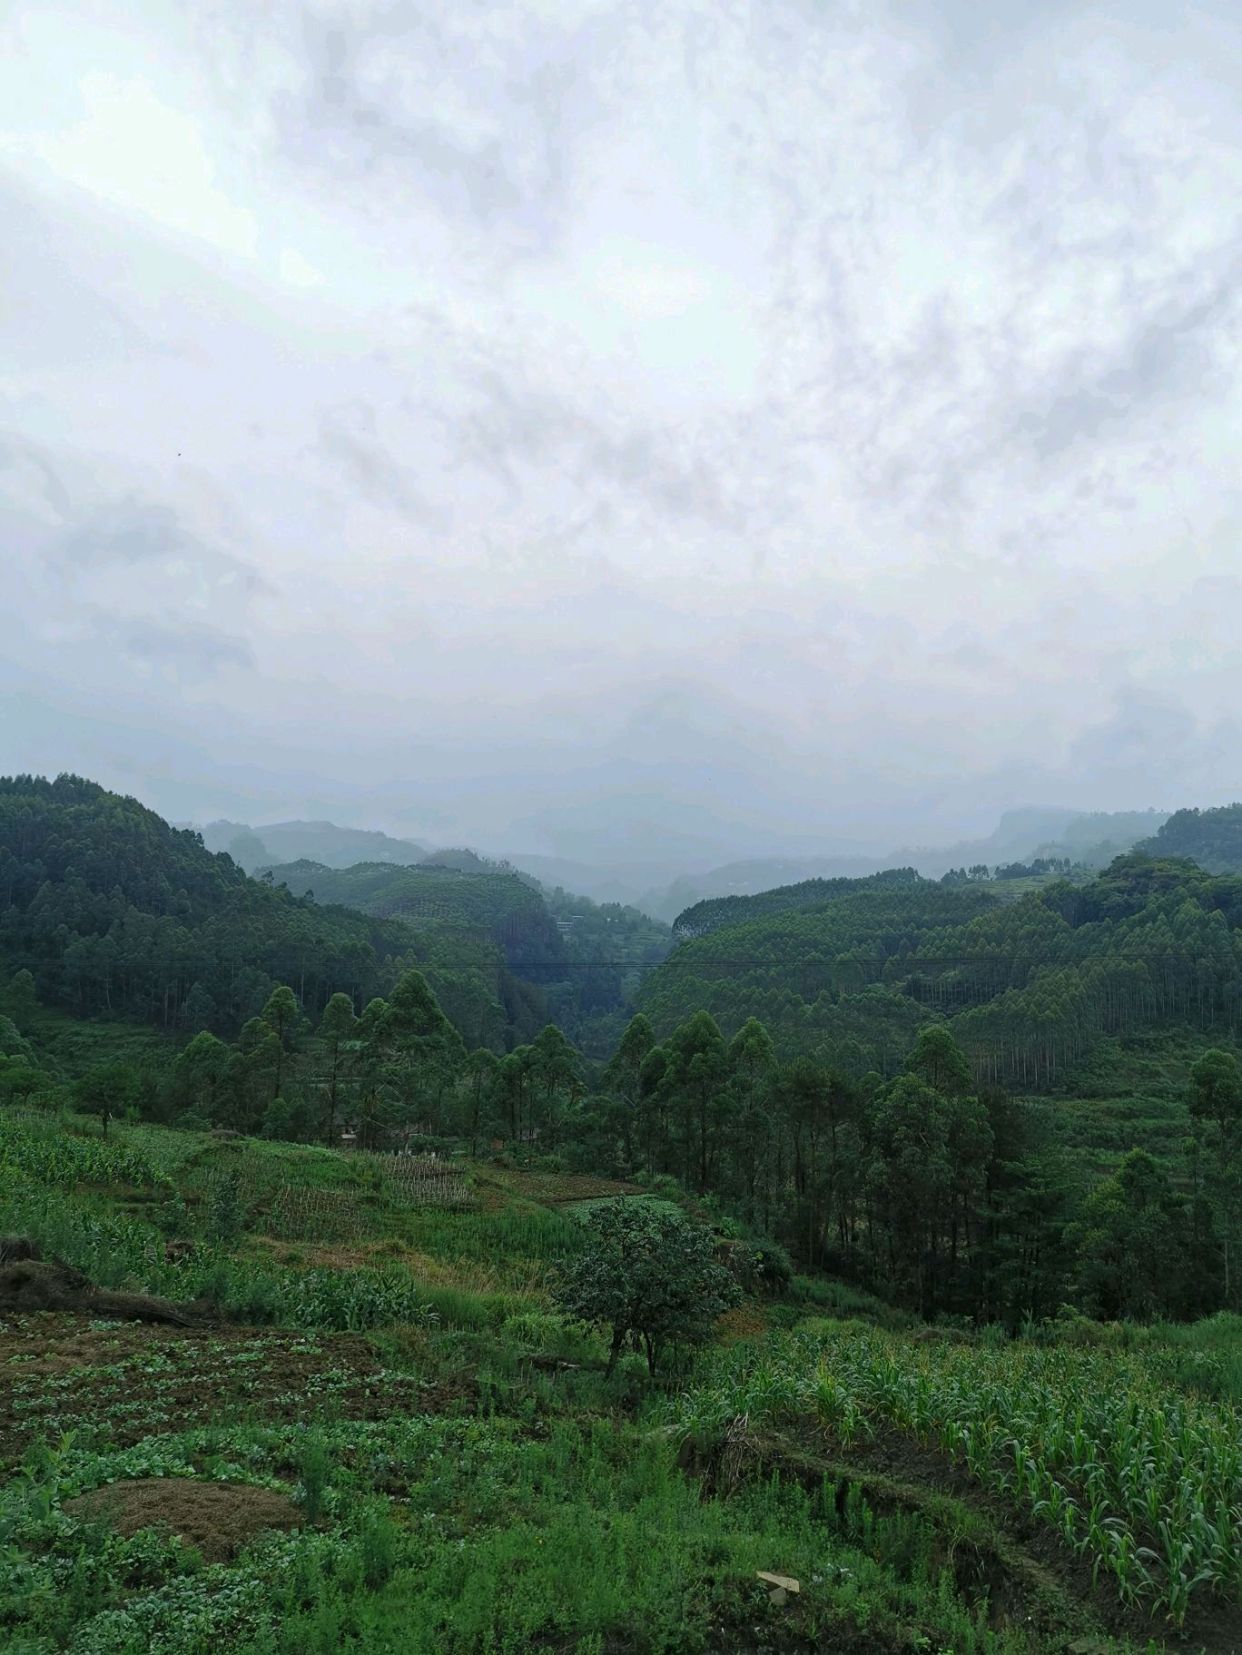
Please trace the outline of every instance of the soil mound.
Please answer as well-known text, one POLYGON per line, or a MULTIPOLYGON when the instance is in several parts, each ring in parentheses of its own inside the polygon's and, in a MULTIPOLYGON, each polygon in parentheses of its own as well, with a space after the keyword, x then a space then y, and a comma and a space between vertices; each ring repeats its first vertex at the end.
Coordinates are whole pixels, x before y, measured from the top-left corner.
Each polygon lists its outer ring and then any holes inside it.
POLYGON ((288 1530, 300 1526, 301 1512, 288 1496, 274 1490, 246 1485, 170 1478, 122 1481, 104 1486, 65 1503, 64 1510, 72 1515, 106 1521, 127 1538, 145 1528, 162 1528, 198 1549, 209 1562, 226 1561, 257 1534, 270 1529, 288 1530))
POLYGON ((94 1317, 143 1321, 188 1326, 196 1319, 190 1309, 153 1296, 96 1289, 80 1272, 58 1261, 28 1256, 12 1262, 0 1263, 0 1312, 83 1311, 94 1317))

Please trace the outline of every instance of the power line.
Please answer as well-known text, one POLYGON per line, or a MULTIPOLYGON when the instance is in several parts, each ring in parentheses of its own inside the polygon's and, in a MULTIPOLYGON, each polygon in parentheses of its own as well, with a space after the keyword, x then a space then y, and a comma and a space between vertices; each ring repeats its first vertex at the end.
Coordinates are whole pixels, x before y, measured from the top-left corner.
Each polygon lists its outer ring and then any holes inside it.
POLYGON ((895 964, 908 967, 913 972, 932 967, 1060 965, 1066 967, 1105 963, 1180 964, 1194 963, 1209 969, 1219 969, 1219 963, 1206 956, 1184 952, 1127 952, 1068 957, 1055 954, 902 955, 864 956, 846 954, 830 959, 816 955, 791 960, 777 957, 693 958, 678 959, 674 954, 657 961, 614 960, 568 961, 499 961, 489 965, 476 961, 425 963, 416 968, 425 972, 436 970, 488 971, 503 967, 511 972, 532 971, 564 973, 568 971, 596 969, 651 970, 666 967, 726 969, 835 969, 852 966, 883 968, 895 964))

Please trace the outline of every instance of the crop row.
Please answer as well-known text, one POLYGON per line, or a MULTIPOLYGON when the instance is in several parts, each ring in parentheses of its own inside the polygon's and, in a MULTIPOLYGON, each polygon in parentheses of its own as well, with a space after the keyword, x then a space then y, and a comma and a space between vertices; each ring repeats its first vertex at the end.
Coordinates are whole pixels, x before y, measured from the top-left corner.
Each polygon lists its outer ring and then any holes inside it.
POLYGON ((893 1426, 963 1462, 982 1486, 1026 1508, 1056 1531, 1070 1551, 1088 1561, 1096 1579, 1110 1576, 1123 1602, 1163 1610, 1174 1626, 1183 1625, 1192 1597, 1205 1590, 1242 1598, 1242 1416, 1233 1405, 1201 1402, 1157 1387, 1141 1359, 1113 1352, 1012 1345, 995 1350, 971 1344, 901 1342, 889 1336, 840 1326, 828 1333, 804 1332, 722 1360, 714 1382, 669 1404, 670 1420, 681 1435, 717 1441, 735 1422, 813 1424, 845 1447, 893 1426))

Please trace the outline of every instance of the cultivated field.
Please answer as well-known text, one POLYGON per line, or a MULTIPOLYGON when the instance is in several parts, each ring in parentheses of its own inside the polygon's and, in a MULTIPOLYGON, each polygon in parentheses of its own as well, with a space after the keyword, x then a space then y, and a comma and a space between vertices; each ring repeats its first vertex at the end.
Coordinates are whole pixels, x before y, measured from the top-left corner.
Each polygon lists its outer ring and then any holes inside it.
POLYGON ((582 1214, 604 1201, 644 1199, 635 1187, 489 1163, 421 1163, 121 1124, 104 1141, 96 1122, 10 1111, 0 1125, 0 1230, 28 1237, 70 1270, 71 1300, 48 1309, 20 1301, 15 1265, 0 1267, 0 1648, 15 1655, 286 1655, 387 1652, 856 1651, 1026 1652, 1242 1649, 1237 1513, 1242 1507, 1242 1327, 1229 1317, 1188 1329, 1101 1328, 1082 1321, 1031 1328, 1023 1339, 921 1328, 839 1283, 799 1279, 784 1297, 750 1300, 723 1320, 717 1345, 652 1381, 634 1354, 606 1378, 601 1335, 557 1315, 548 1292, 558 1262, 583 1246, 582 1214), (136 1322, 95 1290, 181 1306, 181 1322, 136 1322))

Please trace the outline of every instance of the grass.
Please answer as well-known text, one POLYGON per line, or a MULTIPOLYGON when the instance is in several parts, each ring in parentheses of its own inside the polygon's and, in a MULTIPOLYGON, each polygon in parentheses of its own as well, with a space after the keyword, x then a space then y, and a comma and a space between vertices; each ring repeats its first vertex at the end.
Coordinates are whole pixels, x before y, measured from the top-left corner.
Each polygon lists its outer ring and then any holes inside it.
POLYGON ((134 1448, 99 1452, 66 1445, 36 1455, 0 1498, 0 1517, 15 1551, 26 1557, 18 1615, 11 1590, 0 1613, 13 1649, 36 1655, 67 1647, 86 1655, 197 1655, 222 1646, 241 1655, 358 1651, 438 1652, 630 1649, 652 1653, 732 1648, 758 1633, 764 1647, 792 1647, 791 1636, 839 1649, 865 1627, 875 1647, 906 1647, 911 1628, 926 1627, 924 1648, 1003 1652, 1025 1648, 1023 1636, 989 1629, 985 1605, 960 1602, 946 1563, 945 1538, 933 1521, 879 1513, 860 1500, 839 1511, 834 1491, 790 1481, 754 1484, 728 1496, 709 1497, 681 1471, 668 1438, 622 1431, 607 1419, 558 1419, 535 1437, 516 1419, 418 1417, 313 1427, 234 1426, 157 1434, 134 1448), (255 1539, 230 1565, 207 1565, 171 1538, 148 1532, 126 1542, 103 1523, 82 1525, 65 1517, 66 1502, 108 1482, 155 1476, 280 1489, 292 1486, 304 1516, 303 1532, 255 1539), (758 1571, 792 1574, 803 1589, 790 1605, 773 1605, 758 1571), (376 1494, 376 1484, 398 1483, 399 1496, 376 1494))
POLYGON ((1187 1103, 1191 1067, 1205 1049, 1223 1040, 1180 1030, 1100 1041, 1088 1059, 1067 1076, 1064 1085, 1056 1094, 1029 1099, 1029 1107, 1046 1115, 1053 1140, 1073 1156, 1074 1163, 1087 1182, 1111 1173, 1128 1150, 1141 1147, 1166 1164, 1179 1180, 1186 1172, 1185 1143, 1194 1130, 1187 1103))

